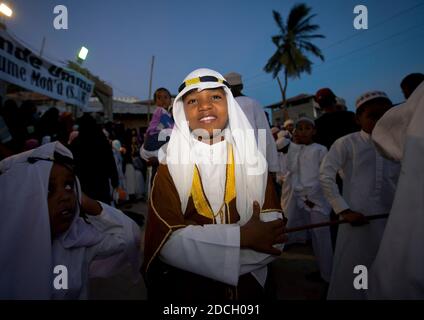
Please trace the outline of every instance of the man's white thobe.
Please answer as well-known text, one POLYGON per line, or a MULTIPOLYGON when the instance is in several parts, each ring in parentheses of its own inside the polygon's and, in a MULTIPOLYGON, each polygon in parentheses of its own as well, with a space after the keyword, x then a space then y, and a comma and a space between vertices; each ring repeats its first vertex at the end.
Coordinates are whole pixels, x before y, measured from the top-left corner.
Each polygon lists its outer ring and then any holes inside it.
POLYGON ((414 92, 404 104, 393 108, 384 115, 377 124, 373 132, 373 139, 379 149, 385 156, 395 160, 401 161, 401 171, 392 208, 377 256, 370 271, 368 298, 373 299, 424 299, 424 255, 423 251, 424 241, 424 172, 423 168, 424 160, 424 82, 414 92))
MULTIPOLYGON (((367 215, 371 215, 389 213, 392 203, 399 172, 399 165, 382 157, 377 151, 372 143, 370 135, 363 131, 359 131, 345 136, 337 140, 330 149, 321 166, 320 180, 325 196, 332 206, 336 214, 348 209, 367 215), (343 179, 343 198, 340 194, 336 182, 336 174, 341 171, 343 179)), ((364 290, 357 290, 353 284, 355 277, 354 268, 358 265, 370 267, 376 255, 385 226, 386 220, 374 220, 365 226, 354 227, 349 224, 339 225, 332 273, 328 295, 328 299, 364 299, 364 290)))

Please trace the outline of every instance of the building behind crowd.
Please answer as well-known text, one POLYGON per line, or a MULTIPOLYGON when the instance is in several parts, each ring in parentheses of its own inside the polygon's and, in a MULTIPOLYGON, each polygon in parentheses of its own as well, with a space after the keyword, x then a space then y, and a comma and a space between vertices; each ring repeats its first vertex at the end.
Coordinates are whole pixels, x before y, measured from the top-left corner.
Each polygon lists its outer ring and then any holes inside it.
MULTIPOLYGON (((319 106, 314 100, 314 95, 306 94, 300 94, 287 100, 287 109, 289 118, 295 120, 303 116, 306 116, 315 119, 321 115, 321 111, 319 106)), ((265 107, 271 110, 271 114, 272 124, 277 125, 282 125, 284 122, 284 114, 281 108, 282 102, 280 102, 269 105, 265 107)))
MULTIPOLYGON (((140 101, 139 99, 131 97, 114 97, 112 107, 113 117, 114 121, 120 122, 124 124, 126 128, 147 128, 149 123, 148 119, 149 105, 149 101, 140 101)), ((95 117, 99 118, 104 116, 103 111, 104 110, 101 104, 97 98, 91 98, 88 107, 83 111, 95 114, 95 117)), ((152 104, 150 107, 150 118, 157 108, 152 104)))
MULTIPOLYGON (((298 118, 306 116, 312 119, 316 119, 321 116, 322 112, 319 106, 314 99, 314 95, 308 94, 300 94, 291 98, 287 99, 287 110, 289 118, 293 120, 297 120, 298 118)), ((282 108, 281 110, 282 101, 269 105, 264 108, 271 110, 271 114, 272 124, 277 125, 282 125, 284 122, 284 112, 282 108)), ((341 110, 346 110, 346 104, 344 98, 336 97, 337 104, 341 110)))

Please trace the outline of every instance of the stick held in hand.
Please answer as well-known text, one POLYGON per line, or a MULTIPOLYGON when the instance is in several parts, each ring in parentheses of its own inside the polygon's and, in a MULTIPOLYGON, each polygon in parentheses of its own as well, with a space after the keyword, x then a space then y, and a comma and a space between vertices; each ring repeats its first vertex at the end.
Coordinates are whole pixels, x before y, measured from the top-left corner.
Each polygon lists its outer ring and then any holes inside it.
MULTIPOLYGON (((298 227, 290 228, 285 229, 284 233, 290 233, 300 231, 308 230, 316 228, 329 226, 334 225, 349 223, 349 221, 345 220, 333 220, 335 221, 323 222, 324 223, 311 224, 298 227)), ((367 220, 370 221, 374 220, 387 218, 390 214, 378 214, 376 215, 366 216, 367 220)))

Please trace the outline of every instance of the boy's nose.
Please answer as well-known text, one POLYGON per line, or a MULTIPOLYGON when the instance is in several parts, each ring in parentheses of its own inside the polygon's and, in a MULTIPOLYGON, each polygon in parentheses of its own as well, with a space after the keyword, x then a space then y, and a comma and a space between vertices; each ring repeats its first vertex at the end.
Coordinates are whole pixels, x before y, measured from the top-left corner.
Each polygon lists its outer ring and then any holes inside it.
POLYGON ((67 202, 71 200, 73 195, 73 191, 71 191, 64 189, 66 190, 63 190, 60 196, 60 200, 64 202, 67 202))
POLYGON ((210 109, 211 107, 211 103, 210 105, 209 101, 205 100, 201 101, 200 100, 199 107, 199 111, 206 110, 210 109))

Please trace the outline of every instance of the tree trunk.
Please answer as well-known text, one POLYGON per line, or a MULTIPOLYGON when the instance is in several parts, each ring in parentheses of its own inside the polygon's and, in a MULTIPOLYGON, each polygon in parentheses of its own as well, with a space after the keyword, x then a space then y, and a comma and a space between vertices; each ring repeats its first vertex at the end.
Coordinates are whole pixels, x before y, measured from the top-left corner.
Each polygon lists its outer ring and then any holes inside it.
POLYGON ((287 108, 286 101, 287 101, 286 96, 286 92, 288 84, 288 75, 286 70, 285 69, 284 78, 284 88, 282 87, 281 82, 278 76, 277 77, 278 82, 282 96, 282 105, 281 107, 283 111, 284 122, 285 121, 289 119, 290 119, 287 108))

